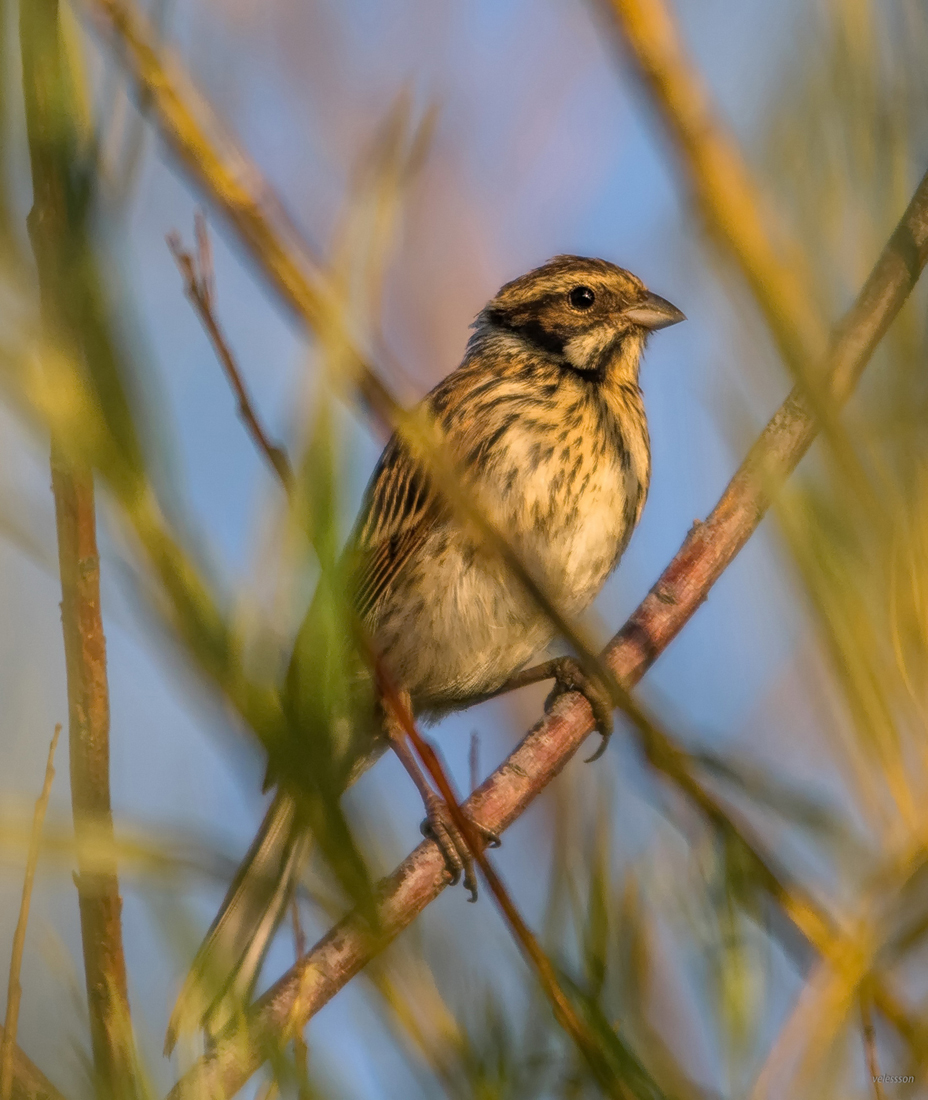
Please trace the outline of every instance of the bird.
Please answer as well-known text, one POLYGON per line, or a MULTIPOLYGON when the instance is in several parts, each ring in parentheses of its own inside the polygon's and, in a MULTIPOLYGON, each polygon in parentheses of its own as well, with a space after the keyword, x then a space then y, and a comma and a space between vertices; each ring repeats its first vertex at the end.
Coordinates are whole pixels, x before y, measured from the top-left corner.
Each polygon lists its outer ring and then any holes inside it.
MULTIPOLYGON (((604 259, 562 254, 504 285, 478 314, 461 363, 422 400, 463 486, 560 613, 570 618, 586 610, 617 565, 642 514, 651 480, 650 439, 638 371, 648 335, 686 319, 683 313, 630 272, 604 259)), ((415 717, 428 722, 523 684, 553 678, 556 692, 579 691, 590 700, 598 730, 606 738, 613 722, 610 697, 570 656, 528 665, 556 636, 550 617, 514 575, 509 564, 468 527, 399 432, 389 440, 372 475, 347 550, 353 609, 388 678, 415 717)), ((169 1024, 166 1052, 180 1033, 203 1025, 221 998, 193 994, 204 974, 226 964, 230 975, 223 989, 249 994, 287 903, 306 848, 292 794, 280 787, 195 961, 169 1024)), ((415 781, 426 806, 425 832, 439 843, 452 881, 463 871, 473 899, 477 896, 470 855, 441 801, 419 769, 394 716, 383 713, 384 733, 415 781)), ((499 839, 482 829, 488 843, 499 839)))

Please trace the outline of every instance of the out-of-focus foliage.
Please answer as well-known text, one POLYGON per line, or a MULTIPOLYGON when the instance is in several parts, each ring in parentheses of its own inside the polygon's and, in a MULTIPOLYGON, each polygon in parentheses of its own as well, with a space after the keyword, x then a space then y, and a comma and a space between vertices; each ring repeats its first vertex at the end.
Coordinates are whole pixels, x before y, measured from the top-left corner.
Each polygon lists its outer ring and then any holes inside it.
MULTIPOLYGON (((842 424, 868 482, 853 481, 825 453, 812 457, 777 504, 782 557, 813 639, 803 639, 820 674, 813 686, 786 683, 783 695, 804 690, 822 768, 835 781, 824 794, 768 761, 693 749, 692 766, 730 812, 729 819, 707 819, 627 753, 621 759, 641 781, 634 800, 609 768, 565 773, 544 805, 510 884, 628 1097, 686 1100, 743 1095, 828 1098, 873 1095, 860 1038, 859 1006, 879 977, 896 991, 898 1013, 877 1012, 878 1057, 885 1072, 925 1078, 928 786, 928 316, 922 287, 894 326, 842 424), (809 898, 833 917, 830 950, 824 958, 803 939, 793 921, 809 898)), ((24 126, 17 122, 15 4, 0 0, 0 379, 8 408, 30 427, 33 448, 45 448, 48 434, 96 469, 113 551, 142 610, 135 628, 157 649, 167 640, 199 694, 220 702, 223 730, 240 729, 305 794, 320 853, 305 877, 301 908, 312 935, 323 933, 348 899, 369 906, 371 882, 403 853, 392 832, 395 814, 371 788, 341 797, 358 745, 346 745, 345 730, 366 732, 342 551, 353 435, 335 396, 346 393, 344 349, 325 342, 300 352, 303 380, 288 405, 297 483, 289 502, 280 492, 257 534, 264 577, 253 584, 220 567, 205 526, 157 471, 177 443, 171 419, 141 375, 154 367, 120 306, 136 297, 115 242, 127 225, 141 172, 142 125, 69 14, 68 51, 88 117, 69 105, 80 142, 65 150, 79 212, 65 280, 80 331, 79 348, 42 328, 23 222, 24 126)), ((859 286, 923 170, 928 148, 928 14, 919 0, 825 0, 794 16, 801 30, 756 127, 766 185, 806 242, 823 312, 835 318, 859 286)), ((358 1031, 374 1043, 382 1096, 408 1089, 456 1098, 587 1097, 600 1093, 485 900, 478 918, 440 906, 342 995, 366 1001, 358 1031)), ((359 147, 331 250, 333 276, 353 339, 379 355, 395 247, 436 123, 431 109, 416 123, 412 95, 399 95, 359 147)), ((158 967, 184 970, 201 923, 179 905, 186 885, 225 862, 183 850, 170 830, 153 828, 142 845, 125 829, 115 854, 124 876, 170 898, 150 905, 166 934, 158 967)), ((307 1097, 346 1096, 350 1044, 316 1039, 315 1023, 308 1030, 309 1070, 292 1047, 270 1051, 264 1089, 307 1097)), ((0 532, 37 559, 55 560, 25 518, 0 497, 0 532)), ((159 1046, 167 1005, 133 991, 140 1047, 159 1046)), ((0 837, 15 852, 22 847, 22 828, 4 813, 0 837)), ((162 1073, 140 1068, 139 1092, 155 1095, 162 1073)), ((88 1092, 87 1078, 58 1082, 69 1097, 88 1092)), ((67 831, 58 829, 49 850, 68 853, 67 831)), ((155 12, 170 27, 170 4, 155 12)))
MULTIPOLYGON (((835 678, 833 729, 841 735, 833 749, 848 781, 848 791, 879 861, 908 834, 917 835, 923 827, 925 782, 926 619, 921 591, 928 577, 925 538, 925 416, 928 385, 922 368, 928 349, 924 288, 919 288, 886 338, 845 423, 848 441, 859 453, 869 482, 850 484, 828 468, 809 467, 786 494, 779 514, 810 612, 835 678)), ((925 67, 918 62, 928 45, 928 16, 921 5, 902 2, 886 5, 853 2, 826 4, 789 78, 782 109, 771 128, 771 158, 776 188, 786 196, 805 235, 818 243, 811 252, 824 298, 836 312, 867 267, 896 216, 902 198, 922 172, 928 144, 928 118, 922 108, 928 88, 925 67)))
MULTIPOLYGON (((925 712, 928 639, 923 590, 928 578, 926 550, 926 443, 928 320, 924 287, 919 288, 886 338, 844 422, 847 442, 858 453, 867 481, 848 479, 827 463, 809 463, 782 497, 777 517, 830 675, 819 689, 832 769, 843 779, 843 814, 852 822, 860 842, 855 859, 837 860, 829 889, 847 926, 845 953, 862 952, 860 966, 819 967, 769 1066, 780 1070, 798 1055, 798 1074, 790 1088, 818 1089, 835 1067, 828 1057, 860 1029, 854 993, 871 968, 910 975, 904 986, 919 1005, 924 991, 916 975, 920 936, 897 940, 898 924, 916 920, 924 902, 914 884, 920 879, 928 786, 925 712)), ((928 46, 928 13, 920 3, 827 0, 810 16, 770 121, 767 152, 772 185, 811 247, 809 252, 822 302, 835 316, 861 281, 924 167, 928 150, 928 73, 923 62, 928 46)), ((923 1063, 925 1048, 917 1042, 894 1071, 900 1075, 923 1063)))

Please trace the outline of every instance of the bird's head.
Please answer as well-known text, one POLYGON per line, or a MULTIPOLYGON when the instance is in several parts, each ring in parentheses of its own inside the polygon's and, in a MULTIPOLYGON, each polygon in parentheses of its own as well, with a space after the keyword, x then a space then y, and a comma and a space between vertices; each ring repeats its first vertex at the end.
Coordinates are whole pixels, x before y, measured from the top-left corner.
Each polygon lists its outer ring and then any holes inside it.
POLYGON ((556 358, 566 369, 602 377, 611 363, 626 363, 628 370, 637 375, 638 358, 648 332, 684 321, 685 315, 671 303, 648 290, 632 273, 604 260, 563 255, 503 286, 481 313, 476 324, 478 334, 494 330, 514 335, 534 349, 556 358))

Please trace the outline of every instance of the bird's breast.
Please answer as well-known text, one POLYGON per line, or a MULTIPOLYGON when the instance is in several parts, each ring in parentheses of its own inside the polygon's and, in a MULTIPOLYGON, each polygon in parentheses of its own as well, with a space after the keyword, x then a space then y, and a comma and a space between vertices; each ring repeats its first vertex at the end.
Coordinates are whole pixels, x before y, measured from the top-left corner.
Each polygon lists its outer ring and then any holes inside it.
POLYGON ((592 406, 566 410, 561 418, 543 426, 528 422, 515 425, 501 439, 484 473, 485 493, 498 523, 567 614, 577 613, 589 604, 622 554, 640 514, 649 481, 649 453, 645 419, 624 417, 618 431, 607 412, 592 406))
MULTIPOLYGON (((526 400, 517 392, 518 404, 497 399, 484 405, 461 434, 450 433, 476 503, 486 513, 565 615, 576 615, 588 606, 618 561, 639 517, 649 481, 648 439, 643 414, 616 418, 605 405, 588 400, 562 403, 526 400)), ((378 605, 370 624, 378 648, 390 663, 396 681, 410 691, 417 708, 433 714, 499 688, 555 635, 549 618, 528 595, 502 560, 448 514, 434 523, 378 605)))

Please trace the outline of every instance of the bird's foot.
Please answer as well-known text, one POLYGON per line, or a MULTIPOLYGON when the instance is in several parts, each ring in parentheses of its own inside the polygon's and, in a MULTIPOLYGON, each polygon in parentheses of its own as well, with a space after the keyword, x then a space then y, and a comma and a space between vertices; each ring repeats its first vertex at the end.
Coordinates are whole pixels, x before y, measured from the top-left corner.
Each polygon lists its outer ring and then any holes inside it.
MULTIPOLYGON (((446 802, 439 795, 432 793, 425 800, 427 816, 420 826, 422 834, 437 844, 444 858, 451 885, 457 884, 463 873, 463 885, 470 893, 470 902, 476 902, 478 893, 473 854, 464 837, 454 822, 446 802)), ((499 836, 473 819, 468 817, 471 828, 487 847, 499 847, 501 843, 499 836)))
POLYGON ((545 703, 545 711, 550 710, 557 698, 566 693, 577 692, 584 696, 592 709, 596 728, 602 739, 597 749, 586 762, 596 761, 605 752, 613 731, 613 717, 614 703, 608 688, 601 680, 591 677, 574 657, 564 656, 553 660, 551 668, 556 683, 545 703))

